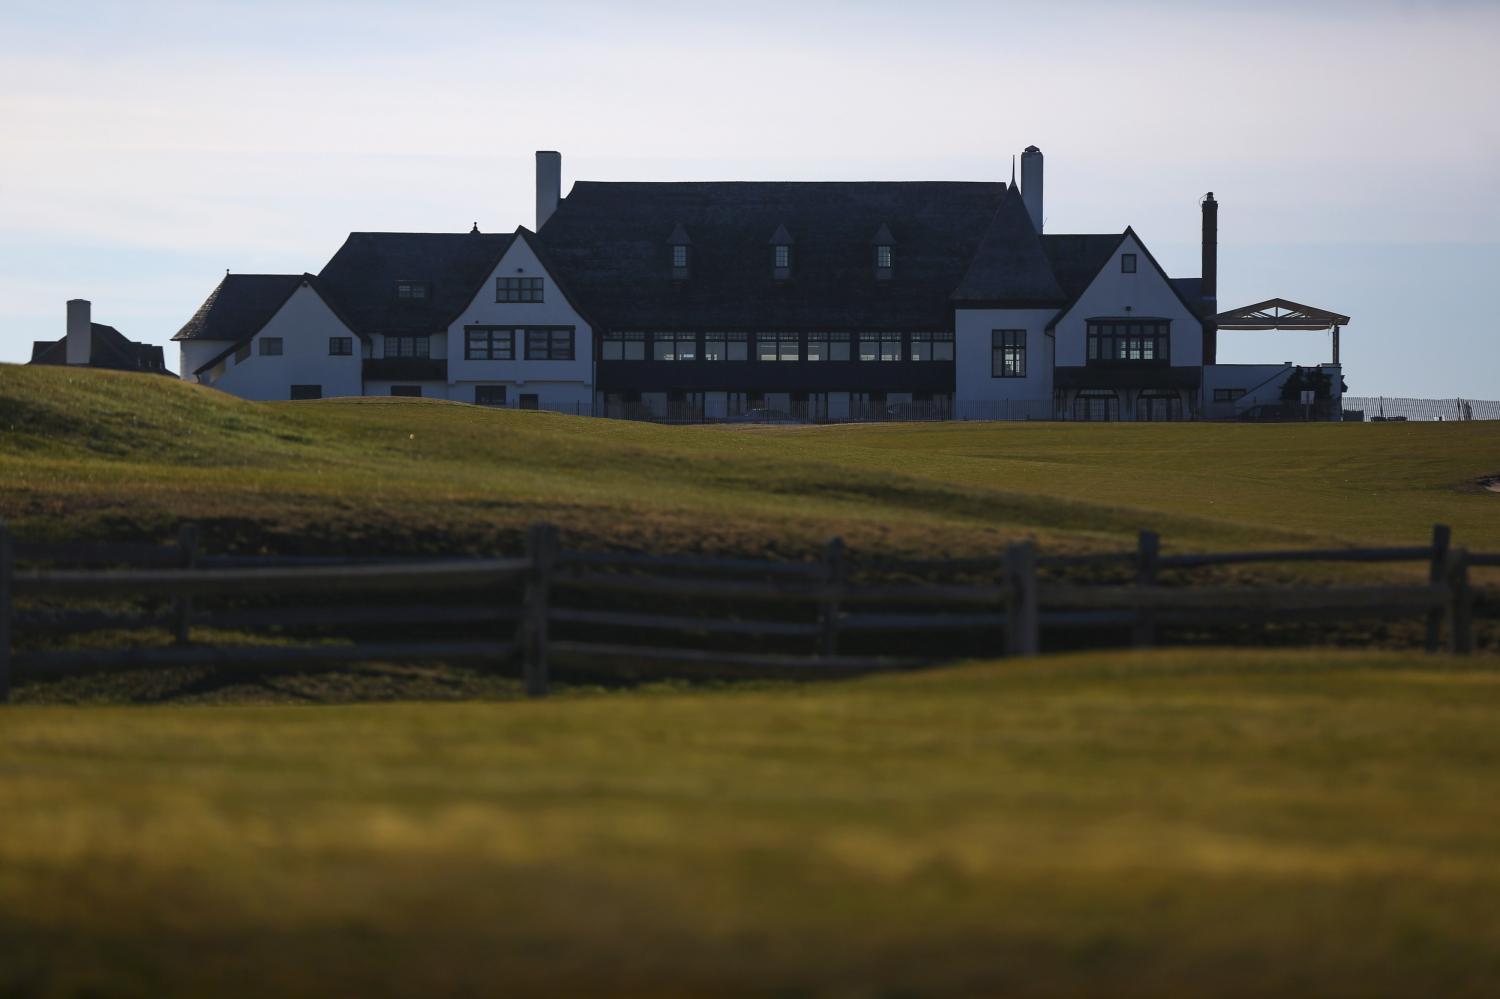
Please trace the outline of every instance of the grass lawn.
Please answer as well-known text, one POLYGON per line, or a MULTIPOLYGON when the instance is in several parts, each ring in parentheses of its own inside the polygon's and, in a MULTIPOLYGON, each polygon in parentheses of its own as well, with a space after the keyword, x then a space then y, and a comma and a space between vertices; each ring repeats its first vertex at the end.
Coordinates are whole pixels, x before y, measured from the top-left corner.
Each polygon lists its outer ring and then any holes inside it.
POLYGON ((984 994, 1492 994, 1500 971, 1500 675, 1493 657, 1466 664, 1409 654, 1191 651, 1068 656, 829 684, 581 694, 550 700, 306 707, 7 707, 0 735, 0 995, 310 995, 583 993, 984 994))
POLYGON ((1300 425, 991 423, 738 428, 653 426, 399 398, 258 404, 164 378, 0 365, 0 512, 18 532, 35 537, 168 537, 182 518, 203 520, 209 545, 338 551, 487 550, 519 547, 519 530, 540 518, 559 523, 572 543, 799 555, 838 533, 857 550, 960 554, 994 551, 1007 541, 1029 535, 1058 550, 1127 546, 1143 526, 1160 530, 1169 549, 1357 543, 1423 543, 1435 521, 1447 522, 1471 549, 1500 550, 1500 495, 1476 484, 1500 471, 1500 423, 1300 425))

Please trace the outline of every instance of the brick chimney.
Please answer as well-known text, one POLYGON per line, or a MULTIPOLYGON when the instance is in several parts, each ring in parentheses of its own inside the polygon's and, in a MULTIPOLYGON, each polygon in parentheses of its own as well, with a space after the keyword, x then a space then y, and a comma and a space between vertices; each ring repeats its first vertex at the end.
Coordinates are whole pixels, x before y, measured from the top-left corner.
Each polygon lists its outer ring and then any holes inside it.
MULTIPOLYGON (((1202 202, 1202 256, 1200 294, 1207 312, 1212 316, 1218 313, 1217 302, 1217 248, 1218 204, 1212 192, 1208 192, 1202 202)), ((1203 364, 1216 364, 1216 327, 1209 318, 1203 325, 1203 364)))
POLYGON ((71 365, 89 365, 91 358, 92 335, 91 304, 89 300, 75 299, 67 301, 66 342, 66 364, 71 365))
POLYGON ((561 154, 556 151, 537 151, 535 155, 536 167, 535 183, 536 187, 536 208, 535 231, 539 232, 558 206, 561 195, 561 154))
POLYGON ((1021 157, 1021 190, 1023 202, 1030 216, 1035 230, 1039 235, 1043 230, 1043 174, 1044 158, 1038 147, 1031 145, 1024 150, 1021 157))

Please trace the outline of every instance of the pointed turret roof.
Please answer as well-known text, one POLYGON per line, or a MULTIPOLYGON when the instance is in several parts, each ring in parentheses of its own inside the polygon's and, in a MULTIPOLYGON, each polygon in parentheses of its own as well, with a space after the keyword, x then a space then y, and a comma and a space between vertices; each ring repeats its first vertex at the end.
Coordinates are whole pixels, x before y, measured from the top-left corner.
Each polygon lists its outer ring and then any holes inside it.
POLYGON ((692 245, 693 241, 680 221, 676 222, 672 231, 667 240, 667 244, 671 246, 684 245, 692 245))
POLYGON ((876 245, 893 245, 897 242, 886 223, 882 222, 872 238, 871 242, 876 245))
POLYGON ((789 245, 794 242, 793 238, 787 229, 784 223, 778 223, 776 230, 772 235, 769 241, 770 245, 789 245))
POLYGON ((1033 305, 1039 307, 1057 305, 1066 300, 1026 209, 1019 190, 1012 185, 1006 192, 963 277, 950 297, 955 301, 1004 304, 1012 306, 1033 305))

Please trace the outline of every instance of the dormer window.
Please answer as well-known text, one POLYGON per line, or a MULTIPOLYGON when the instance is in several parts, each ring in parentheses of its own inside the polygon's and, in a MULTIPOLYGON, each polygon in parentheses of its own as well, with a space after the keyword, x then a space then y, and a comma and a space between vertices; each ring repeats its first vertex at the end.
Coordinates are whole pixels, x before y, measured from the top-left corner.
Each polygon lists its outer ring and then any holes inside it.
POLYGON ((894 250, 895 239, 887 225, 883 222, 878 228, 871 241, 874 247, 874 276, 878 281, 891 279, 893 272, 894 250))
POLYGON ((398 301, 425 302, 428 298, 428 286, 426 282, 410 281, 398 281, 396 285, 396 297, 398 301))
POLYGON ((783 224, 779 224, 769 241, 772 247, 773 278, 777 280, 784 280, 789 278, 792 261, 792 249, 793 239, 791 235, 783 224))
POLYGON ((689 277, 690 271, 692 240, 680 222, 676 224, 667 241, 670 249, 671 261, 671 275, 674 280, 684 280, 689 277))

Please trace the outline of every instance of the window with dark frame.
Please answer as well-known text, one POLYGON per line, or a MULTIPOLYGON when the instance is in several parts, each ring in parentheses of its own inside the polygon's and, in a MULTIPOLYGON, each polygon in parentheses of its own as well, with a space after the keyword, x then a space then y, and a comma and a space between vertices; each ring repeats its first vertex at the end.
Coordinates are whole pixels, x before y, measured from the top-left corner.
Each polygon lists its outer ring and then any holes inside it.
POLYGON ((491 327, 465 326, 465 360, 492 360, 509 361, 514 360, 514 329, 507 327, 491 327))
POLYGON ((677 269, 684 269, 688 268, 689 247, 683 244, 677 244, 672 246, 672 266, 677 269))
POLYGON ((859 347, 858 360, 863 361, 899 361, 903 359, 903 334, 899 332, 860 332, 859 337, 859 347))
POLYGON ((653 335, 653 359, 667 361, 693 361, 698 359, 697 338, 695 333, 658 333, 653 335))
POLYGON ((892 268, 893 256, 893 247, 890 245, 878 245, 876 248, 876 268, 883 270, 888 270, 892 268))
POLYGON ((992 378, 1026 378, 1027 362, 1027 343, 1026 330, 1022 329, 992 330, 992 378))
POLYGON ((322 386, 318 384, 311 385, 305 384, 292 384, 290 388, 290 400, 314 400, 322 398, 322 386))
POLYGON ((744 333, 707 333, 704 337, 704 342, 702 356, 705 361, 748 361, 748 335, 744 333))
POLYGON ((1218 402, 1232 402, 1237 400, 1246 394, 1246 390, 1241 388, 1220 388, 1214 390, 1213 401, 1218 402))
POLYGON ((475 389, 475 405, 502 407, 507 404, 507 386, 501 385, 477 385, 475 389))
POLYGON ((395 397, 421 397, 423 392, 420 385, 392 385, 390 388, 390 396, 395 397))
POLYGON ((426 358, 430 356, 430 338, 426 335, 389 335, 384 335, 384 357, 389 358, 426 358))
POLYGON ((912 333, 910 339, 910 360, 915 361, 952 361, 954 357, 954 340, 952 332, 930 332, 928 333, 912 333))
POLYGON ((425 302, 429 296, 429 291, 427 282, 407 281, 397 281, 396 288, 396 297, 398 301, 425 302))
POLYGON ((757 359, 761 361, 797 361, 801 359, 800 337, 798 333, 782 332, 778 333, 761 333, 756 335, 757 347, 757 359))
POLYGON ((787 244, 778 244, 773 247, 773 266, 779 270, 785 270, 790 268, 790 260, 791 246, 787 244))
POLYGON ((353 337, 340 337, 336 336, 329 338, 329 348, 328 352, 330 356, 351 356, 353 337))
POLYGON ((1121 255, 1121 273, 1133 274, 1137 272, 1137 255, 1132 253, 1126 253, 1121 255))
POLYGON ((284 344, 282 337, 262 337, 259 341, 259 353, 263 356, 282 356, 284 344))
POLYGON ((496 277, 496 302, 507 303, 543 303, 543 277, 496 277))
POLYGON ((807 335, 806 357, 807 361, 850 361, 850 333, 811 333, 807 335))
POLYGON ((574 327, 565 328, 529 329, 524 330, 525 340, 525 360, 532 360, 570 361, 574 359, 574 327))
POLYGON ((1087 325, 1087 362, 1094 364, 1167 364, 1170 360, 1170 322, 1160 320, 1137 321, 1121 319, 1089 321, 1087 325))
POLYGON ((606 361, 643 361, 646 357, 646 335, 641 332, 619 332, 604 334, 601 339, 600 359, 606 361))

